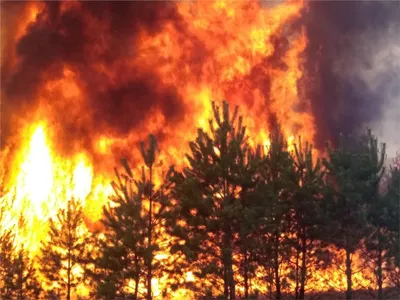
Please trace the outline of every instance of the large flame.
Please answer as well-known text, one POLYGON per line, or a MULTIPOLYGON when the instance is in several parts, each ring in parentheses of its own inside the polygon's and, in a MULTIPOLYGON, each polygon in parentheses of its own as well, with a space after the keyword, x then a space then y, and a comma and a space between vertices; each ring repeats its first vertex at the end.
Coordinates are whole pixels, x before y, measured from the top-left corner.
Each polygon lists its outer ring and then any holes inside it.
MULTIPOLYGON (((254 146, 257 142, 268 146, 269 129, 279 123, 291 146, 299 133, 305 140, 314 141, 316 129, 308 100, 301 97, 298 86, 303 73, 302 53, 308 43, 304 30, 294 30, 294 21, 300 17, 305 4, 301 1, 289 1, 263 7, 255 1, 214 1, 183 2, 176 4, 177 23, 167 22, 154 31, 138 28, 134 39, 127 34, 124 52, 116 59, 102 59, 119 46, 111 45, 115 32, 111 32, 111 21, 98 18, 81 3, 68 1, 62 4, 59 14, 82 17, 84 33, 89 41, 79 50, 86 54, 86 64, 71 63, 73 56, 60 62, 54 62, 56 72, 50 68, 42 72, 30 100, 34 105, 24 105, 20 116, 14 113, 11 119, 23 129, 12 137, 18 147, 8 157, 12 163, 1 162, 8 170, 7 187, 10 192, 5 196, 11 204, 6 226, 18 228, 18 242, 27 244, 32 253, 36 253, 39 244, 46 234, 47 220, 73 196, 84 204, 88 226, 94 226, 101 217, 102 209, 112 191, 110 183, 113 167, 122 156, 127 156, 136 164, 140 159, 137 142, 144 139, 148 133, 154 132, 159 136, 162 160, 168 164, 182 165, 187 142, 195 138, 197 127, 206 127, 212 114, 211 100, 227 99, 231 104, 239 104, 254 146), (164 102, 146 98, 148 94, 161 97, 164 102), (142 75, 148 87, 137 85, 142 75), (111 100, 105 96, 110 91, 117 91, 111 100), (136 85, 132 91, 129 85, 136 85)), ((22 69, 27 59, 20 58, 16 50, 19 41, 44 24, 49 12, 42 3, 30 2, 20 13, 15 28, 2 29, 2 39, 7 42, 2 48, 2 67, 7 66, 10 76, 32 70, 22 69)), ((345 285, 344 274, 333 269, 322 273, 314 272, 308 286, 316 291, 329 288, 329 279, 343 289, 345 285)), ((356 275, 355 288, 358 282, 368 285, 369 281, 360 275, 356 275)), ((2 99, 7 102, 7 93, 2 89, 2 99)), ((62 39, 68 37, 67 32, 61 32, 62 39)), ((184 295, 184 290, 175 295, 184 295)))
MULTIPOLYGON (((48 147, 47 147, 45 134, 43 126, 39 126, 33 133, 29 146, 29 151, 26 155, 25 160, 21 165, 21 170, 17 179, 17 200, 20 201, 29 197, 33 209, 32 213, 39 218, 43 218, 42 207, 50 194, 53 184, 53 171, 52 158, 48 147)), ((23 206, 22 203, 16 202, 16 206, 23 206)))
POLYGON ((15 171, 16 175, 11 181, 9 194, 5 195, 11 207, 6 213, 10 215, 7 219, 7 228, 13 227, 18 228, 18 243, 22 243, 34 253, 38 249, 39 243, 46 234, 47 220, 55 215, 59 208, 65 208, 67 199, 75 198, 80 201, 86 209, 86 214, 93 223, 101 218, 101 208, 111 191, 104 183, 97 181, 97 185, 93 180, 93 166, 84 153, 77 153, 70 161, 57 156, 52 150, 51 145, 47 139, 45 124, 33 124, 31 130, 32 136, 23 147, 14 162, 20 167, 15 171), (98 203, 98 207, 93 207, 93 197, 98 203), (86 205, 85 200, 89 200, 90 205, 86 205), (94 195, 89 197, 89 193, 94 195))

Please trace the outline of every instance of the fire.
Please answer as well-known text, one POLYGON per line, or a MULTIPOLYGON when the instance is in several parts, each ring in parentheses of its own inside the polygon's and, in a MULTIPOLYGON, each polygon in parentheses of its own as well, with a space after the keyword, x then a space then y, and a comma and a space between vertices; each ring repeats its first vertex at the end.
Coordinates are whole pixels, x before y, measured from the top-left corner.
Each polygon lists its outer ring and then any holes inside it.
POLYGON ((24 20, 24 22, 20 23, 19 29, 17 33, 17 39, 18 39, 23 36, 27 32, 28 28, 29 25, 36 21, 37 18, 42 8, 42 5, 34 1, 32 1, 27 6, 25 11, 26 17, 24 20))
MULTIPOLYGON (((1 33, 2 43, 1 47, 2 59, 2 65, 6 64, 5 59, 7 59, 9 63, 15 63, 16 58, 15 53, 10 53, 9 49, 15 46, 15 42, 17 42, 21 37, 27 33, 29 26, 33 24, 37 19, 40 12, 43 8, 42 4, 35 1, 30 1, 27 5, 22 8, 19 12, 22 16, 17 24, 12 28, 6 28, 2 25, 1 33), (7 58, 3 58, 5 53, 10 54, 7 58)), ((1 16, 7 19, 8 16, 1 16)))
POLYGON ((81 199, 83 201, 87 197, 91 190, 91 184, 93 176, 93 172, 91 166, 85 165, 85 162, 83 158, 78 162, 78 163, 75 168, 73 176, 74 184, 73 183, 74 187, 71 197, 73 194, 77 199, 81 199))
MULTIPOLYGON (((80 46, 78 54, 62 50, 61 61, 53 61, 48 69, 37 71, 35 91, 31 96, 35 105, 28 106, 26 114, 11 120, 26 127, 28 134, 17 133, 15 137, 21 144, 11 165, 1 162, 10 168, 8 199, 14 198, 7 225, 18 227, 18 242, 27 244, 34 255, 46 234, 47 220, 72 197, 82 202, 89 227, 97 225, 102 216, 102 208, 112 193, 110 181, 114 167, 122 156, 127 156, 135 163, 139 162, 138 142, 152 132, 160 136, 161 157, 164 164, 183 165, 187 142, 194 139, 197 127, 207 127, 212 114, 211 100, 227 99, 231 103, 240 105, 240 112, 245 118, 244 122, 251 137, 250 145, 261 144, 268 147, 270 130, 276 123, 280 125, 291 150, 300 133, 303 140, 314 141, 316 130, 308 99, 303 100, 297 87, 304 72, 302 54, 309 40, 304 31, 292 32, 289 25, 300 17, 304 6, 303 1, 289 1, 265 8, 255 1, 215 1, 181 2, 176 4, 177 24, 170 20, 158 28, 140 26, 135 36, 124 36, 124 46, 114 45, 120 33, 112 28, 114 21, 96 15, 96 10, 86 8, 85 3, 68 1, 62 4, 58 14, 82 19, 82 35, 86 43, 80 46), (117 58, 111 51, 120 51, 119 47, 126 48, 117 58), (17 223, 22 215, 24 220, 23 226, 17 223)), ((2 37, 7 35, 7 45, 2 47, 2 53, 9 53, 10 63, 2 58, 2 67, 9 64, 10 77, 31 69, 23 69, 27 54, 18 56, 17 47, 18 41, 29 35, 34 25, 41 29, 46 20, 51 24, 50 12, 43 3, 30 2, 21 14, 15 31, 2 28, 2 37)), ((69 37, 69 27, 63 27, 61 17, 49 36, 56 36, 64 42, 60 48, 73 43, 74 36, 69 37)), ((313 289, 326 289, 325 282, 317 283, 325 276, 315 271, 313 289)), ((333 276, 343 289, 344 274, 333 276)), ((174 298, 189 297, 189 292, 179 291, 174 298)), ((155 279, 157 294, 163 286, 161 280, 155 279)), ((2 101, 7 102, 7 95, 2 86, 2 101)), ((188 272, 186 280, 193 281, 193 274, 188 272)))
MULTIPOLYGON (((89 196, 92 192, 92 188, 98 193, 97 197, 105 199, 110 192, 108 188, 103 188, 102 194, 97 191, 102 188, 102 184, 93 185, 93 166, 84 153, 79 153, 69 161, 55 155, 47 138, 46 126, 43 122, 33 126, 32 135, 26 146, 22 146, 20 155, 22 159, 19 170, 15 178, 15 184, 7 196, 12 198, 12 208, 9 212, 15 224, 8 224, 9 227, 14 226, 18 228, 18 244, 25 243, 35 253, 39 246, 39 242, 45 237, 48 218, 53 217, 59 208, 64 208, 66 204, 65 199, 75 198, 85 206, 85 201, 89 199, 89 204, 93 204, 89 196), (22 224, 20 222, 22 216, 22 224)), ((88 213, 94 221, 100 219, 98 211, 90 213, 91 207, 87 207, 88 213)))
POLYGON ((39 218, 43 218, 42 207, 51 191, 53 184, 53 175, 52 177, 53 169, 51 155, 46 143, 46 140, 43 126, 39 125, 33 134, 32 138, 29 145, 29 151, 26 156, 26 160, 21 165, 21 170, 17 180, 18 183, 17 188, 17 199, 21 200, 28 196, 30 199, 34 214, 39 218))

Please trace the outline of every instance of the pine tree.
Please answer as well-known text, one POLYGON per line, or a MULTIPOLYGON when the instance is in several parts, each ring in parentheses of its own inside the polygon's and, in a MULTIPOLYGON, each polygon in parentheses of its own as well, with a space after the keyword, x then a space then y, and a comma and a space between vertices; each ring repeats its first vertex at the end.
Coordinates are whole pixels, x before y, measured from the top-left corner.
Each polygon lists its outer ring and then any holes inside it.
POLYGON ((155 254, 159 252, 161 249, 160 245, 166 242, 161 230, 163 226, 164 214, 165 209, 170 206, 170 198, 168 193, 170 184, 170 179, 171 170, 164 174, 160 185, 156 187, 154 182, 155 170, 158 167, 162 167, 162 161, 157 161, 159 151, 157 143, 154 135, 150 134, 147 150, 144 142, 141 141, 140 148, 144 165, 142 168, 142 176, 138 184, 143 200, 148 202, 148 209, 145 215, 147 225, 146 232, 146 248, 144 254, 144 260, 146 268, 146 280, 147 292, 146 299, 152 299, 152 280, 155 275, 163 271, 163 267, 160 262, 154 260, 155 254))
POLYGON ((33 260, 30 259, 27 252, 23 249, 18 250, 18 256, 15 258, 13 271, 15 272, 14 279, 15 277, 15 299, 31 299, 33 298, 38 299, 42 293, 42 289, 39 282, 33 260))
POLYGON ((385 222, 388 233, 388 246, 386 255, 387 259, 388 271, 393 282, 397 287, 399 293, 400 291, 400 254, 400 181, 400 164, 395 164, 390 170, 390 179, 388 183, 387 193, 385 196, 386 205, 385 216, 385 222))
MULTIPOLYGON (((14 235, 11 229, 0 228, 0 296, 6 299, 11 298, 12 292, 13 263, 13 259, 16 253, 14 242, 14 235)), ((3 225, 5 221, 5 214, 7 209, 9 208, 6 202, 6 199, 3 198, 5 193, 3 183, 0 186, 0 224, 3 225)))
POLYGON ((149 209, 147 215, 147 246, 145 252, 145 263, 147 270, 147 294, 146 299, 148 300, 152 299, 152 288, 153 268, 154 252, 157 248, 154 242, 154 220, 153 220, 155 196, 153 192, 154 190, 154 166, 156 158, 157 150, 157 144, 154 136, 150 134, 149 139, 149 146, 146 150, 143 141, 140 148, 143 160, 148 170, 148 179, 145 175, 144 168, 142 170, 142 178, 141 187, 143 190, 143 196, 147 198, 149 205, 149 209))
POLYGON ((387 259, 385 256, 388 240, 388 220, 387 215, 389 203, 384 195, 380 194, 380 182, 384 173, 385 149, 386 145, 382 144, 380 148, 377 140, 372 134, 370 130, 368 130, 367 134, 363 136, 363 143, 369 158, 368 162, 370 170, 370 174, 365 193, 366 200, 368 203, 368 220, 372 226, 370 234, 366 240, 366 248, 368 252, 368 259, 374 262, 374 269, 377 278, 378 294, 378 299, 383 299, 383 267, 387 259))
MULTIPOLYGON (((111 197, 112 205, 108 204, 104 209, 104 218, 102 222, 105 228, 104 237, 99 238, 99 242, 100 256, 96 258, 95 263, 97 272, 91 274, 97 282, 97 297, 111 298, 132 296, 134 299, 138 299, 139 285, 141 278, 143 282, 144 257, 145 245, 144 243, 146 223, 141 214, 142 210, 142 199, 141 194, 133 179, 125 174, 120 174, 115 168, 116 180, 112 182, 115 195, 111 197), (126 291, 128 280, 133 280, 134 284, 133 294, 131 291, 126 291)), ((131 174, 131 170, 124 159, 123 164, 127 174, 131 174)))
POLYGON ((38 299, 42 291, 39 283, 37 279, 36 269, 34 268, 34 264, 28 255, 27 251, 21 246, 17 247, 14 233, 10 230, 6 230, 0 234, 0 296, 5 299, 29 299, 33 298, 38 299))
POLYGON ((248 149, 241 158, 239 166, 241 169, 238 173, 238 177, 240 181, 241 191, 239 195, 240 205, 240 209, 242 213, 238 215, 237 224, 233 231, 238 232, 238 238, 236 241, 236 246, 239 250, 239 273, 243 279, 244 296, 245 300, 249 298, 251 289, 250 282, 251 278, 255 276, 255 272, 257 268, 256 253, 258 246, 255 236, 257 233, 257 222, 255 222, 259 217, 259 204, 257 201, 257 179, 261 161, 261 150, 258 146, 255 151, 251 151, 248 149))
POLYGON ((13 268, 14 270, 13 264, 16 253, 14 245, 14 237, 11 231, 7 230, 0 235, 0 277, 1 297, 7 299, 11 299, 13 294, 14 285, 14 281, 13 279, 14 275, 13 268))
MULTIPOLYGON (((13 227, 9 228, 0 228, 0 298, 5 299, 23 299, 38 298, 41 293, 41 287, 37 279, 33 261, 32 261, 23 245, 17 243, 15 232, 13 227)), ((2 181, 0 185, 0 225, 7 224, 6 219, 7 210, 12 207, 14 198, 6 192, 2 181)), ((24 220, 21 216, 20 220, 21 226, 24 220)))
POLYGON ((328 179, 328 185, 322 202, 322 206, 324 213, 324 218, 326 222, 324 226, 326 231, 325 240, 333 244, 340 249, 344 249, 346 256, 345 260, 346 264, 346 274, 347 282, 346 299, 352 299, 352 256, 357 249, 361 246, 361 242, 367 233, 367 206, 366 193, 371 190, 369 188, 372 174, 374 175, 371 168, 369 153, 365 151, 364 145, 359 138, 346 138, 342 135, 339 146, 335 149, 328 147, 328 159, 324 159, 323 163, 327 171, 328 179))
POLYGON ((189 165, 181 172, 176 172, 171 180, 174 184, 173 197, 177 202, 175 209, 168 219, 172 235, 181 240, 172 247, 172 254, 183 253, 188 261, 195 270, 194 274, 200 278, 208 278, 215 281, 222 279, 224 286, 224 298, 235 299, 236 295, 235 290, 236 284, 233 273, 235 262, 233 255, 236 247, 237 226, 239 217, 242 214, 240 196, 242 189, 242 182, 243 158, 246 154, 248 147, 246 141, 245 128, 242 124, 242 116, 238 117, 238 108, 236 107, 231 117, 228 102, 223 102, 222 109, 213 102, 212 105, 214 117, 209 123, 210 134, 199 128, 197 139, 189 144, 191 153, 186 155, 189 165))
POLYGON ((85 264, 88 254, 91 250, 90 235, 84 223, 83 214, 83 209, 80 203, 73 198, 67 202, 67 207, 59 210, 55 218, 49 219, 49 232, 46 240, 42 241, 41 252, 39 258, 40 270, 46 279, 49 286, 56 294, 70 300, 75 289, 84 279, 84 274, 85 264))
POLYGON ((151 281, 154 275, 160 268, 159 262, 154 261, 154 255, 159 251, 160 233, 159 229, 161 225, 163 212, 168 205, 169 198, 166 192, 169 182, 165 177, 158 189, 154 188, 153 172, 155 167, 157 146, 154 136, 149 135, 149 148, 147 150, 141 142, 141 152, 145 164, 142 168, 141 177, 135 179, 132 171, 125 159, 121 160, 124 170, 122 174, 115 168, 116 179, 111 183, 115 193, 111 198, 112 203, 104 208, 104 218, 102 222, 105 228, 104 237, 99 242, 100 256, 94 260, 96 267, 95 271, 89 272, 99 283, 97 287, 97 296, 107 298, 124 297, 139 298, 139 288, 142 283, 147 289, 146 299, 152 298, 152 290, 151 281), (133 280, 134 284, 133 290, 129 290, 128 284, 129 280, 133 280), (150 174, 146 177, 145 166, 150 174))
POLYGON ((290 247, 287 235, 290 224, 290 200, 289 188, 290 186, 290 177, 294 171, 294 164, 283 136, 277 126, 274 133, 270 137, 270 145, 266 151, 265 156, 261 165, 260 174, 261 180, 258 189, 259 196, 262 200, 260 208, 261 210, 262 222, 258 223, 260 240, 260 256, 259 261, 263 266, 267 270, 271 268, 273 272, 273 276, 275 287, 275 299, 281 299, 282 280, 280 270, 283 262, 288 260, 290 253, 290 247))
POLYGON ((324 172, 320 160, 313 161, 313 148, 307 142, 303 149, 300 137, 299 143, 294 145, 294 161, 295 167, 292 178, 292 184, 291 191, 292 195, 291 200, 291 207, 293 210, 294 232, 296 237, 296 247, 299 259, 296 262, 296 268, 300 274, 296 273, 299 283, 299 289, 296 288, 296 298, 300 299, 304 299, 305 295, 305 288, 307 276, 307 263, 310 253, 314 247, 314 243, 317 237, 316 234, 318 222, 318 217, 319 213, 318 208, 322 194, 324 185, 324 172), (299 260, 301 261, 299 267, 299 260))

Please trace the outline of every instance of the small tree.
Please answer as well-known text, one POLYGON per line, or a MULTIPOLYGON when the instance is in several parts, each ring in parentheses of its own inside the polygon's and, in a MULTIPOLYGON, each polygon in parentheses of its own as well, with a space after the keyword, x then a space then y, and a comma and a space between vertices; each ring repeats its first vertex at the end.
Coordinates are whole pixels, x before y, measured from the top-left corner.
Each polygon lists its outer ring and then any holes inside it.
POLYGON ((256 251, 258 247, 256 236, 257 234, 257 222, 259 210, 258 211, 257 193, 258 173, 261 161, 261 152, 259 147, 252 151, 248 148, 241 158, 241 163, 237 165, 240 167, 238 174, 238 178, 240 182, 241 190, 239 195, 240 205, 242 213, 238 215, 236 226, 234 231, 238 233, 238 237, 235 241, 235 245, 239 252, 239 273, 243 279, 244 297, 247 300, 250 296, 251 285, 250 287, 251 278, 255 276, 255 272, 257 268, 256 251))
POLYGON ((294 167, 293 160, 288 150, 287 144, 278 127, 270 137, 270 143, 260 167, 260 182, 258 186, 258 196, 261 200, 260 210, 260 223, 258 224, 260 241, 259 251, 260 255, 259 261, 267 271, 270 267, 273 271, 273 276, 275 287, 275 299, 281 299, 282 280, 280 270, 284 260, 288 260, 290 253, 290 247, 287 234, 290 226, 290 200, 289 188, 290 186, 290 177, 294 171, 294 167))
POLYGON ((153 268, 154 252, 157 248, 154 237, 155 232, 154 215, 154 202, 156 202, 154 190, 154 168, 156 161, 156 157, 158 149, 156 141, 154 136, 150 134, 149 139, 149 145, 147 149, 145 149, 145 145, 143 141, 140 148, 143 160, 148 170, 148 178, 146 175, 143 166, 142 173, 142 180, 140 184, 142 191, 142 196, 147 198, 148 202, 149 208, 147 215, 147 245, 144 258, 147 271, 146 286, 147 284, 147 294, 146 299, 148 300, 152 299, 152 288, 153 268))
POLYGON ((12 294, 13 279, 13 257, 16 252, 13 245, 14 239, 11 231, 5 231, 0 236, 0 277, 1 297, 7 298, 11 298, 12 294))
POLYGON ((213 120, 209 120, 211 133, 209 134, 202 129, 198 129, 198 135, 195 141, 189 143, 191 153, 186 155, 190 165, 181 172, 176 172, 171 180, 174 184, 173 195, 177 202, 176 207, 167 219, 171 234, 180 240, 172 248, 172 253, 183 253, 194 269, 194 273, 198 278, 210 277, 216 280, 221 279, 223 283, 223 294, 225 298, 235 299, 236 283, 234 277, 234 253, 236 249, 238 234, 238 222, 243 212, 240 197, 243 186, 242 178, 247 148, 245 128, 242 124, 242 117, 238 117, 238 108, 236 107, 232 116, 227 102, 223 102, 222 109, 213 102, 213 120))
POLYGON ((0 234, 0 296, 6 299, 18 299, 20 300, 30 298, 38 298, 41 293, 41 287, 37 279, 36 273, 36 269, 34 268, 33 261, 29 258, 28 254, 22 246, 17 247, 16 244, 15 236, 11 230, 6 230, 0 234))
POLYGON ((154 188, 154 169, 156 165, 157 144, 154 135, 149 135, 149 147, 145 150, 145 144, 141 143, 141 153, 145 164, 142 168, 140 177, 135 179, 131 169, 125 159, 121 161, 124 169, 122 173, 115 168, 116 180, 111 183, 115 193, 111 198, 112 203, 104 208, 104 218, 102 222, 105 228, 104 237, 99 242, 100 256, 94 260, 96 266, 95 270, 88 273, 98 282, 97 291, 97 296, 109 298, 128 296, 138 300, 140 283, 147 287, 146 299, 150 299, 152 295, 151 281, 155 273, 160 270, 159 262, 154 261, 154 256, 159 249, 160 235, 160 229, 165 208, 169 206, 167 193, 169 182, 165 177, 158 188, 154 188), (134 289, 130 291, 128 284, 131 279, 134 283, 134 289), (149 173, 146 177, 146 167, 149 173))
POLYGON ((386 196, 386 206, 385 215, 386 227, 388 231, 388 245, 386 257, 388 258, 388 270, 393 282, 397 287, 399 293, 400 291, 400 229, 400 164, 394 164, 394 167, 391 168, 390 173, 391 173, 386 196))
MULTIPOLYGON (((324 184, 324 172, 320 160, 313 161, 312 146, 307 143, 304 148, 299 137, 299 143, 295 144, 294 159, 295 168, 293 173, 291 191, 292 195, 291 200, 291 207, 293 211, 294 230, 296 237, 296 248, 299 253, 300 261, 299 292, 296 288, 296 294, 300 300, 305 298, 305 288, 307 276, 307 261, 311 251, 314 247, 314 243, 317 238, 316 233, 317 229, 319 212, 318 207, 323 192, 324 184)), ((299 263, 296 260, 296 265, 299 263)))
POLYGON ((368 219, 372 228, 370 234, 366 240, 366 247, 369 259, 374 262, 374 270, 376 275, 378 288, 378 299, 383 299, 383 267, 387 259, 385 254, 388 243, 388 221, 387 214, 389 202, 385 200, 389 199, 381 194, 380 193, 380 183, 384 172, 385 148, 385 144, 382 144, 379 148, 378 141, 369 130, 363 138, 363 144, 366 152, 369 158, 367 162, 369 164, 370 172, 368 181, 366 188, 365 195, 368 206, 368 219))
MULTIPOLYGON (((90 272, 97 282, 97 296, 106 298, 125 297, 131 294, 134 299, 138 299, 139 285, 141 278, 143 281, 144 267, 144 260, 146 223, 142 216, 142 200, 141 193, 132 178, 125 174, 120 174, 115 168, 116 178, 112 183, 115 195, 111 197, 112 205, 110 204, 104 207, 104 218, 102 222, 105 228, 104 234, 104 238, 99 238, 100 254, 95 261, 96 269, 97 273, 90 272), (127 290, 129 280, 134 280, 134 289, 133 293, 127 290)), ((127 174, 131 174, 131 170, 124 159, 123 164, 127 174)))
POLYGON ((74 199, 68 201, 67 207, 59 210, 55 218, 50 219, 49 224, 49 233, 46 240, 42 241, 41 253, 39 257, 40 270, 46 279, 49 287, 60 296, 66 297, 67 300, 71 300, 71 295, 76 287, 84 280, 84 265, 90 251, 90 236, 84 223, 83 214, 83 209, 79 202, 74 199))
MULTIPOLYGON (((41 286, 37 280, 36 273, 33 262, 29 257, 27 252, 22 245, 17 244, 16 236, 14 232, 14 228, 7 228, 7 229, 0 227, 0 298, 9 299, 17 299, 38 298, 41 293, 41 286)), ((12 207, 14 198, 4 190, 3 177, 0 173, 0 225, 7 224, 6 219, 6 212, 12 207)), ((22 226, 24 219, 21 217, 19 220, 22 226)))
POLYGON ((16 299, 26 299, 33 298, 38 299, 42 293, 42 289, 39 283, 33 261, 29 257, 27 252, 23 249, 18 251, 18 254, 14 261, 13 266, 15 284, 14 285, 16 299))
POLYGON ((352 256, 359 247, 363 239, 367 234, 367 199, 366 194, 371 190, 371 181, 376 174, 374 166, 372 166, 370 156, 368 152, 365 148, 365 144, 357 138, 346 138, 342 136, 341 137, 339 146, 335 149, 328 147, 328 158, 323 161, 326 168, 329 182, 322 202, 322 206, 324 211, 325 229, 329 234, 325 235, 325 240, 333 244, 340 249, 344 249, 346 256, 346 274, 347 282, 346 299, 352 299, 352 256))
MULTIPOLYGON (((12 294, 13 276, 13 260, 16 254, 16 250, 14 245, 15 237, 12 230, 8 229, 0 228, 0 296, 6 298, 11 298, 12 294)), ((4 197, 5 193, 3 185, 1 181, 0 188, 0 225, 3 225, 5 221, 5 214, 7 209, 9 209, 8 203, 4 197)))

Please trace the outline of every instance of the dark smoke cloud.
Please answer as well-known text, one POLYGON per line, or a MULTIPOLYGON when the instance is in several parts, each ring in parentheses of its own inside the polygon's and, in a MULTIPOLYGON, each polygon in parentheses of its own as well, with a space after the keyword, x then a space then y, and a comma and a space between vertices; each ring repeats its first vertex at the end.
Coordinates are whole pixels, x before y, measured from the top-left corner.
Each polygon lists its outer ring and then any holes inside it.
MULTIPOLYGON (((2 65, 1 78, 2 91, 1 122, 2 146, 6 143, 6 137, 14 135, 20 129, 13 123, 15 115, 22 119, 36 104, 38 90, 47 80, 61 78, 64 64, 68 65, 77 75, 86 101, 79 111, 59 109, 56 96, 47 99, 49 105, 54 107, 53 121, 58 123, 64 140, 71 145, 78 138, 83 147, 90 147, 90 134, 108 130, 123 135, 139 126, 155 106, 162 112, 169 123, 179 122, 185 110, 174 87, 163 85, 155 73, 150 70, 143 71, 139 74, 118 65, 137 54, 136 40, 142 30, 150 35, 158 33, 169 21, 178 28, 183 47, 182 66, 190 62, 194 75, 201 77, 202 64, 208 53, 202 42, 185 32, 185 24, 180 18, 174 3, 169 1, 151 2, 138 1, 126 2, 104 2, 84 1, 79 7, 62 11, 60 3, 47 1, 43 13, 15 47, 21 63, 18 70, 11 70, 2 65), (124 80, 115 84, 108 74, 99 73, 96 64, 110 66, 119 73, 130 72, 129 76, 123 76, 124 80), (191 39, 190 47, 185 45, 185 39, 191 39)), ((303 98, 311 100, 313 112, 317 123, 316 145, 321 148, 325 141, 335 139, 339 132, 352 133, 366 124, 380 121, 385 114, 383 108, 388 98, 395 98, 392 94, 398 94, 392 79, 399 73, 388 64, 379 74, 382 79, 377 85, 376 80, 363 76, 364 69, 375 75, 378 62, 370 63, 378 47, 386 47, 389 41, 382 39, 378 40, 383 45, 373 45, 374 39, 383 34, 399 19, 400 2, 371 2, 349 1, 338 2, 310 1, 309 7, 298 24, 306 26, 306 32, 309 42, 305 55, 306 60, 304 77, 299 86, 303 98)), ((253 84, 252 88, 258 88, 269 100, 270 88, 270 78, 262 72, 262 65, 255 66, 247 81, 253 84)), ((273 37, 272 42, 276 45, 274 54, 262 62, 284 70, 285 66, 280 60, 290 43, 282 37, 273 37)), ((12 28, 22 4, 8 3, 2 7, 2 15, 15 15, 8 24, 12 28)), ((226 95, 240 94, 247 98, 250 108, 252 99, 239 84, 227 87, 226 95)), ((269 115, 272 128, 276 122, 276 117, 269 115)), ((266 103, 266 116, 268 113, 268 103, 266 103)), ((160 131, 159 137, 166 137, 160 131)))
POLYGON ((13 2, 13 6, 8 2, 0 2, 1 26, 1 52, 1 75, 3 79, 8 74, 11 68, 10 59, 6 59, 10 56, 10 51, 14 50, 11 44, 14 38, 17 33, 18 23, 18 16, 22 14, 24 10, 26 2, 13 2), (7 11, 7 14, 4 12, 7 11))
MULTIPOLYGON (((15 115, 21 118, 36 105, 37 95, 44 82, 62 77, 63 68, 66 65, 76 73, 80 80, 80 85, 88 102, 84 104, 84 111, 71 111, 72 115, 66 115, 64 110, 54 110, 53 121, 60 124, 64 138, 71 145, 75 137, 87 145, 89 132, 93 133, 105 127, 119 133, 125 133, 137 126, 155 106, 159 108, 169 122, 173 122, 179 119, 184 108, 180 106, 182 102, 174 88, 163 86, 156 75, 149 71, 144 75, 132 76, 129 82, 125 82, 118 86, 113 85, 108 77, 92 67, 94 63, 109 66, 135 54, 135 44, 139 33, 144 31, 149 35, 157 33, 168 22, 180 23, 174 2, 145 2, 141 1, 123 2, 111 1, 109 2, 82 2, 80 7, 62 10, 60 2, 45 2, 45 8, 34 25, 29 28, 28 32, 16 45, 17 54, 21 62, 18 69, 11 73, 2 72, 2 86, 3 98, 1 110, 2 144, 8 142, 5 138, 16 133, 18 128, 10 126, 15 115), (92 31, 99 24, 105 24, 105 32, 92 31), (85 113, 85 117, 79 116, 85 113)), ((58 98, 47 99, 49 106, 59 107, 58 98)))
POLYGON ((107 51, 105 51, 103 58, 108 64, 127 55, 136 54, 132 52, 127 53, 127 49, 131 48, 130 44, 135 38, 141 30, 145 30, 150 36, 159 32, 168 21, 174 21, 178 24, 179 16, 175 4, 170 2, 136 1, 121 1, 99 2, 88 1, 82 2, 83 10, 98 20, 106 20, 110 23, 110 28, 111 39, 108 44, 107 51))
POLYGON ((93 119, 97 120, 105 125, 104 129, 111 127, 117 131, 116 133, 125 135, 129 133, 131 129, 137 127, 143 120, 143 112, 150 111, 153 107, 158 107, 166 119, 173 122, 179 117, 179 113, 182 109, 180 106, 182 101, 174 88, 161 85, 155 77, 153 73, 148 75, 142 75, 114 88, 110 88, 103 93, 99 93, 93 98, 91 105, 96 108, 93 113, 93 119), (134 105, 131 104, 134 100, 134 105))
POLYGON ((396 1, 364 1, 309 1, 309 11, 305 13, 302 21, 306 26, 309 44, 306 50, 306 71, 301 86, 305 97, 312 100, 312 108, 317 122, 317 146, 321 148, 326 140, 335 140, 340 132, 346 134, 351 134, 372 123, 380 120, 382 116, 382 110, 385 104, 385 90, 388 86, 388 82, 392 79, 391 70, 385 70, 381 75, 386 77, 387 82, 382 82, 382 86, 371 89, 369 82, 363 79, 361 65, 373 72, 375 67, 370 64, 376 52, 378 47, 390 47, 386 44, 367 48, 367 44, 361 41, 361 37, 366 41, 376 43, 377 36, 385 35, 389 27, 397 26, 400 19, 400 2, 396 1))
POLYGON ((37 90, 46 79, 45 73, 51 70, 51 74, 57 79, 61 73, 63 63, 70 63, 79 60, 83 60, 83 49, 84 43, 83 28, 83 24, 79 14, 74 11, 69 11, 62 15, 60 15, 58 2, 49 2, 44 12, 39 16, 39 20, 18 43, 16 50, 18 56, 22 59, 22 63, 17 71, 9 78, 5 78, 6 82, 5 90, 7 97, 14 101, 35 99, 37 90))

